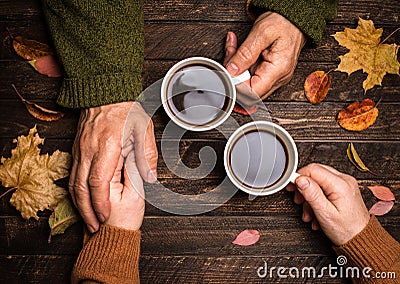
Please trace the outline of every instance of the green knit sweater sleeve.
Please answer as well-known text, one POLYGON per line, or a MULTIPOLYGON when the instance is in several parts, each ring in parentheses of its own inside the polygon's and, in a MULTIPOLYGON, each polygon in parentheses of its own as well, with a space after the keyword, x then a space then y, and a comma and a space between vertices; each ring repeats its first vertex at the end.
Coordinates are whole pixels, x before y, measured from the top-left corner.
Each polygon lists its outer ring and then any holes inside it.
POLYGON ((326 24, 326 21, 332 20, 336 17, 338 0, 249 0, 249 12, 253 12, 257 13, 261 10, 272 11, 279 13, 296 25, 300 30, 310 38, 311 38, 314 44, 320 44, 322 39, 322 34, 326 24))
POLYGON ((136 99, 142 90, 141 75, 144 54, 143 19, 143 9, 141 0, 130 1, 126 0, 115 1, 111 0, 92 0, 88 1, 72 0, 42 0, 44 12, 57 53, 66 73, 57 101, 61 105, 73 108, 81 108, 97 106, 136 99))

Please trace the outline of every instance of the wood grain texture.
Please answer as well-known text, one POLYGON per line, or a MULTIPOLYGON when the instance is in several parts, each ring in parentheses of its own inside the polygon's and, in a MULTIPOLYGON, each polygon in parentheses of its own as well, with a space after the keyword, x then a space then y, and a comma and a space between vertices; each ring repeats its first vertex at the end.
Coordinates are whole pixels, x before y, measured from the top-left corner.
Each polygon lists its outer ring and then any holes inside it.
MULTIPOLYGON (((383 39, 400 26, 400 7, 397 0, 348 0, 339 2, 337 19, 328 24, 323 36, 323 44, 318 47, 306 47, 302 52, 291 82, 278 90, 264 102, 274 121, 285 127, 295 139, 299 152, 300 166, 315 162, 328 164, 357 178, 364 201, 369 209, 377 200, 366 186, 378 184, 389 186, 395 195, 396 200, 400 200, 400 78, 394 74, 385 76, 382 87, 377 87, 364 94, 361 85, 366 76, 360 70, 349 76, 339 72, 333 72, 333 82, 326 100, 315 107, 308 103, 303 92, 304 78, 314 70, 334 70, 340 61, 338 57, 348 51, 339 46, 331 35, 347 27, 356 28, 358 17, 374 20, 376 28, 384 28, 383 39), (378 120, 372 127, 360 133, 348 132, 339 127, 335 120, 338 112, 350 103, 367 97, 380 102, 378 120), (346 146, 351 140, 362 159, 378 176, 362 173, 349 163, 345 154, 346 146)), ((298 267, 316 267, 318 271, 323 267, 336 264, 336 257, 327 238, 320 232, 313 232, 309 225, 301 221, 302 208, 293 202, 293 194, 283 190, 273 195, 249 200, 248 195, 238 191, 226 202, 213 210, 216 199, 209 200, 210 211, 198 216, 176 216, 159 209, 156 203, 147 202, 143 228, 140 267, 141 283, 348 283, 347 279, 331 278, 326 275, 320 279, 279 279, 276 274, 269 278, 260 279, 255 272, 266 261, 269 266, 298 267), (261 239, 256 245, 240 248, 230 243, 243 229, 258 229, 261 233, 261 239)), ((51 44, 39 0, 0 1, 0 156, 8 156, 15 145, 10 141, 17 136, 28 133, 28 129, 37 124, 39 133, 46 138, 42 153, 60 150, 70 152, 75 134, 79 112, 58 107, 54 102, 62 79, 48 78, 37 73, 12 50, 6 27, 15 34, 51 44), (66 116, 58 122, 48 123, 36 120, 29 115, 10 87, 13 82, 25 97, 49 108, 65 112, 66 116)), ((223 58, 226 31, 235 31, 242 43, 252 25, 244 10, 245 0, 218 1, 198 0, 144 0, 145 24, 145 59, 143 71, 143 84, 146 88, 161 78, 174 63, 189 56, 207 56, 220 62, 223 58)), ((53 237, 52 243, 47 244, 49 211, 39 212, 39 221, 22 219, 19 212, 9 204, 10 194, 0 200, 0 283, 69 283, 70 273, 82 243, 82 222, 75 224, 62 235, 53 237)), ((163 109, 159 109, 153 116, 159 153, 158 175, 160 183, 168 189, 177 193, 194 196, 214 190, 226 176, 221 159, 226 140, 222 132, 228 136, 240 125, 251 119, 234 113, 231 121, 223 125, 220 132, 216 130, 203 133, 186 132, 180 142, 173 132, 162 134, 169 120, 163 109), (205 147, 211 147, 218 154, 216 164, 205 178, 196 181, 200 174, 196 167, 200 166, 199 152, 205 147), (178 161, 193 170, 182 170, 191 180, 178 175, 178 161), (179 141, 179 151, 173 150, 179 141), (165 148, 161 153, 161 140, 165 148)), ((400 240, 399 220, 400 206, 398 201, 388 214, 379 218, 380 222, 396 239, 400 240)), ((173 207, 183 206, 165 192, 159 193, 154 185, 145 184, 145 191, 159 194, 157 202, 173 207)), ((148 95, 144 104, 148 110, 158 108, 158 93, 148 95)), ((400 43, 400 32, 389 38, 388 43, 400 43)), ((255 119, 269 119, 265 112, 258 111, 255 119)), ((66 188, 67 179, 57 182, 66 188)), ((232 185, 228 184, 223 188, 236 191, 232 185)), ((213 166, 213 161, 205 161, 205 165, 213 166)))

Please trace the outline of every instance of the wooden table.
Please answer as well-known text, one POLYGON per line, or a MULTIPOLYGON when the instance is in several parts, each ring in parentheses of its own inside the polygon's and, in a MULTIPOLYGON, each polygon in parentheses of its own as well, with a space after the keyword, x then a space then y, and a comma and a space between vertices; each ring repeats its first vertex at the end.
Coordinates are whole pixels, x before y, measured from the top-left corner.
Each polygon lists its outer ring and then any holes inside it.
MULTIPOLYGON (((322 45, 316 48, 307 48, 302 52, 294 77, 290 83, 277 91, 265 101, 274 121, 285 127, 294 138, 298 147, 301 166, 314 162, 329 164, 356 177, 368 208, 377 201, 365 186, 381 183, 390 187, 400 201, 400 78, 392 74, 384 78, 382 87, 376 87, 364 95, 361 85, 366 76, 359 71, 349 77, 345 73, 334 72, 331 89, 325 101, 315 106, 308 102, 303 93, 303 81, 311 71, 335 69, 339 62, 338 56, 347 52, 330 35, 347 27, 356 28, 358 17, 374 20, 376 27, 384 28, 383 38, 400 26, 400 8, 397 0, 349 0, 340 2, 337 18, 326 27, 322 45), (357 133, 344 130, 337 123, 335 117, 340 110, 352 102, 368 97, 376 101, 380 100, 378 121, 367 130, 357 133), (364 161, 378 176, 359 172, 346 158, 346 148, 349 142, 353 142, 364 161)), ((283 192, 249 201, 246 194, 238 192, 226 203, 214 210, 199 216, 179 216, 166 213, 151 205, 147 206, 143 227, 140 266, 142 283, 267 283, 278 282, 279 278, 258 279, 257 268, 263 265, 303 268, 313 266, 318 270, 330 264, 336 265, 336 258, 329 241, 322 232, 312 232, 309 225, 301 221, 301 208, 294 204, 291 193, 283 192), (230 244, 243 229, 257 229, 261 234, 260 242, 248 247, 242 247, 230 244)), ((51 152, 57 149, 70 152, 76 129, 78 112, 63 110, 68 115, 58 122, 46 123, 36 120, 28 114, 11 88, 12 82, 26 98, 52 108, 57 108, 54 103, 61 80, 48 78, 37 73, 12 50, 5 27, 15 34, 49 43, 49 38, 38 1, 27 0, 13 1, 0 0, 1 49, 0 54, 0 155, 8 157, 13 146, 12 139, 29 131, 36 123, 40 134, 47 138, 42 152, 51 152)), ((145 34, 146 44, 143 83, 145 87, 161 78, 175 62, 190 56, 206 56, 221 62, 226 31, 235 31, 242 42, 251 26, 244 9, 244 0, 218 1, 167 1, 147 0, 145 4, 145 34)), ((40 212, 40 220, 25 221, 9 203, 10 195, 0 200, 0 283, 66 283, 82 242, 81 224, 74 225, 63 235, 55 237, 51 243, 46 243, 49 232, 47 221, 50 212, 40 212)), ((213 171, 204 179, 191 181, 177 177, 166 166, 160 153, 158 172, 161 183, 177 192, 185 194, 197 194, 211 191, 225 176, 221 157, 226 140, 217 130, 201 133, 187 133, 180 142, 180 158, 188 167, 199 166, 198 152, 204 145, 214 148, 219 158, 213 171)), ((393 209, 379 220, 396 239, 400 241, 400 208, 398 200, 393 209)), ((163 128, 168 122, 168 116, 161 110, 153 118, 159 146, 163 128)), ((338 278, 333 279, 326 276, 321 279, 285 279, 292 282, 347 282, 338 278)), ((389 38, 388 43, 400 43, 400 32, 389 38)), ((234 113, 234 117, 241 125, 249 119, 234 113)), ((176 143, 173 137, 167 137, 167 142, 176 143)), ((174 204, 174 200, 165 199, 166 204, 174 204)))

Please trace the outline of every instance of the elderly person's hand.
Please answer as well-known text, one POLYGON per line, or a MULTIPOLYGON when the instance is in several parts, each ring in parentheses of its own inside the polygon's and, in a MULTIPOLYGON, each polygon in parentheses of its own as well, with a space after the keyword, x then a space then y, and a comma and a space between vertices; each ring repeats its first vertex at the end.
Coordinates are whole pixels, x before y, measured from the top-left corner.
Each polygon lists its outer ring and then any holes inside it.
POLYGON ((292 78, 298 60, 299 54, 306 41, 306 37, 297 27, 284 17, 279 14, 272 12, 266 12, 258 17, 246 39, 238 49, 237 44, 237 40, 236 35, 232 32, 228 32, 225 50, 226 54, 224 64, 231 75, 236 76, 249 69, 252 76, 248 83, 252 89, 261 99, 265 99, 275 90, 283 85, 287 84, 292 78))
POLYGON ((369 221, 370 215, 363 201, 357 182, 352 176, 342 173, 331 167, 325 165, 315 164, 311 164, 302 168, 297 172, 302 175, 296 179, 296 187, 292 184, 286 188, 290 191, 295 191, 294 201, 298 204, 303 204, 303 214, 302 219, 306 222, 312 222, 313 229, 318 229, 319 226, 333 243, 338 246, 346 243, 354 237, 365 228, 369 221))
MULTIPOLYGON (((92 233, 97 231, 100 223, 106 222, 110 216, 110 182, 116 183, 121 174, 120 164, 133 150, 136 158, 137 169, 144 181, 151 182, 156 181, 156 171, 158 154, 155 142, 153 127, 151 120, 138 102, 123 102, 114 104, 90 108, 82 110, 77 133, 73 148, 73 164, 70 177, 69 188, 73 200, 89 230, 92 233), (129 112, 133 114, 127 120, 129 112)), ((125 179, 123 187, 130 188, 129 179, 125 179)))

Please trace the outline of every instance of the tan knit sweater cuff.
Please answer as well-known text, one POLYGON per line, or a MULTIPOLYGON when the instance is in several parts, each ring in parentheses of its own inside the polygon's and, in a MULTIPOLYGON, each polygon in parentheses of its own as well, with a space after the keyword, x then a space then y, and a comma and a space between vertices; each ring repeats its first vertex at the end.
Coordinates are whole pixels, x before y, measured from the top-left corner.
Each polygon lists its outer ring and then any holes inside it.
POLYGON ((72 283, 79 283, 80 281, 89 283, 93 282, 110 283, 139 283, 138 263, 140 250, 140 231, 127 230, 107 225, 101 225, 99 231, 91 236, 82 249, 75 264, 72 274, 72 283))
MULTIPOLYGON (((400 245, 380 224, 375 216, 371 216, 369 223, 362 231, 347 243, 339 247, 334 247, 334 249, 338 255, 343 255, 347 257, 349 266, 356 266, 362 269, 365 267, 369 267, 372 269, 370 273, 371 279, 365 279, 361 281, 364 283, 381 283, 376 279, 372 279, 375 275, 376 272, 396 272, 396 276, 400 277, 399 264, 400 266, 400 245)), ((400 281, 399 278, 394 281, 400 281)), ((400 283, 398 282, 390 282, 393 283, 400 283)))

